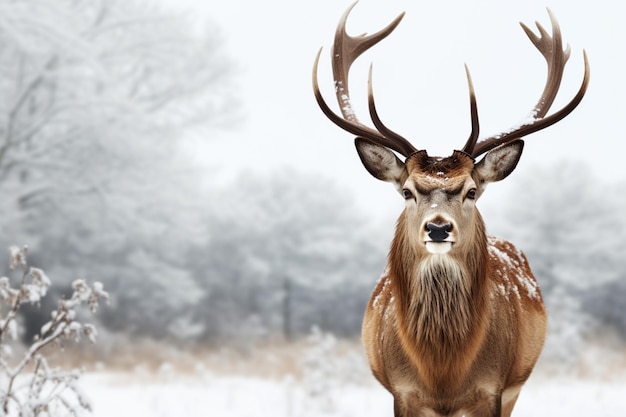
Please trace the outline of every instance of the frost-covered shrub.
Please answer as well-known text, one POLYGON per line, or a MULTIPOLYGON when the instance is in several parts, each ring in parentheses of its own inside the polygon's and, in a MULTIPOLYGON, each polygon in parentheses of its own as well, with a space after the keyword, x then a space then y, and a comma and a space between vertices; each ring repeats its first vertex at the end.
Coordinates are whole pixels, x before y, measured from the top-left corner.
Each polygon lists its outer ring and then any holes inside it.
POLYGON ((303 353, 303 379, 302 383, 306 399, 306 409, 325 412, 333 411, 335 405, 332 394, 337 386, 340 378, 335 349, 337 344, 337 340, 332 334, 322 332, 318 327, 314 326, 311 330, 311 332, 307 339, 308 345, 307 349, 303 353))
POLYGON ((10 269, 21 272, 21 276, 14 280, 8 277, 0 277, 0 416, 21 416, 25 417, 79 415, 84 411, 91 410, 91 405, 78 386, 78 380, 81 374, 79 370, 67 371, 50 367, 44 351, 49 346, 59 346, 65 340, 79 341, 83 336, 94 344, 97 333, 95 326, 83 323, 79 320, 75 308, 85 304, 91 313, 95 313, 101 299, 108 301, 109 296, 98 282, 89 287, 84 280, 76 280, 72 285, 73 292, 70 298, 59 300, 57 309, 52 312, 50 321, 45 324, 29 346, 22 350, 16 349, 19 330, 17 314, 21 306, 27 304, 38 304, 45 295, 51 284, 50 280, 42 270, 28 266, 27 260, 27 247, 19 248, 14 246, 9 249, 10 257, 10 269))

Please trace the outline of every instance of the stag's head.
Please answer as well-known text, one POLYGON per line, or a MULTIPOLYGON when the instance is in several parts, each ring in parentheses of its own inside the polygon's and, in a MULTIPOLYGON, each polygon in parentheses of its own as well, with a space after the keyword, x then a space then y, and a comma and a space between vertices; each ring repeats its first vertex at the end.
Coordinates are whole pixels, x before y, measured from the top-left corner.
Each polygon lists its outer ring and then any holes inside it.
POLYGON ((539 36, 522 23, 522 27, 534 45, 543 55, 548 65, 548 75, 544 90, 527 123, 497 135, 479 141, 479 125, 475 94, 469 71, 465 68, 470 92, 471 133, 461 150, 455 150, 449 157, 432 157, 424 150, 418 150, 406 139, 383 124, 377 113, 372 90, 372 72, 370 67, 368 86, 368 102, 370 115, 374 128, 368 127, 360 122, 352 109, 348 85, 348 73, 353 62, 365 51, 390 34, 401 21, 403 14, 377 33, 355 37, 346 34, 345 25, 353 4, 343 15, 337 28, 332 54, 332 64, 337 99, 342 115, 334 113, 323 99, 317 82, 317 71, 321 50, 316 59, 313 71, 313 88, 318 104, 326 116, 341 128, 357 136, 355 142, 358 154, 364 166, 374 178, 392 183, 406 201, 401 227, 405 228, 414 248, 432 253, 446 253, 452 250, 460 250, 470 244, 476 227, 484 227, 474 203, 483 193, 488 183, 503 180, 514 170, 522 154, 523 144, 521 138, 556 123, 571 113, 583 98, 589 81, 589 64, 584 53, 585 72, 581 86, 572 100, 561 109, 550 115, 546 115, 557 94, 570 51, 569 45, 564 50, 558 22, 548 9, 552 27, 552 36, 537 22, 539 36), (403 162, 398 155, 405 157, 403 162))

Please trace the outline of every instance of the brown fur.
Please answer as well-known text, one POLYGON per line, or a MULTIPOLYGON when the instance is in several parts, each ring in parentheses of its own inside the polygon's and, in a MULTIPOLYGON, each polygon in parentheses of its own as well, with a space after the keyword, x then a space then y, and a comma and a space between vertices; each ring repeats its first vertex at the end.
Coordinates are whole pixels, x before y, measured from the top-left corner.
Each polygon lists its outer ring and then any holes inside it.
MULTIPOLYGON (((456 219, 461 238, 447 254, 432 254, 426 251, 420 239, 415 239, 417 220, 425 213, 407 206, 398 220, 386 271, 373 292, 363 323, 363 341, 374 375, 394 395, 395 416, 509 416, 517 397, 518 389, 528 378, 542 348, 545 334, 546 318, 540 293, 525 257, 508 242, 486 236, 484 223, 477 209, 470 210, 458 204, 460 208, 440 207, 444 217, 456 219), (457 220, 458 216, 467 216, 467 220, 457 220), (504 391, 507 403, 501 402, 504 391)), ((425 152, 419 152, 407 160, 408 181, 414 181, 420 193, 441 194, 456 197, 476 180, 473 161, 459 152, 448 158, 429 158, 425 152)))

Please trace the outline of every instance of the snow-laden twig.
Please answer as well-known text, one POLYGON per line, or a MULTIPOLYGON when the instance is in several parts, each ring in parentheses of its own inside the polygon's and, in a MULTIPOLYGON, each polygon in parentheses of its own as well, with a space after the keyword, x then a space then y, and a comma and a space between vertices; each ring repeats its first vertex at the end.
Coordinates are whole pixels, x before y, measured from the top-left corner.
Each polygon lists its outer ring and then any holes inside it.
POLYGON ((95 325, 79 322, 75 308, 85 304, 91 313, 95 313, 101 300, 109 301, 109 295, 97 281, 91 287, 83 280, 76 280, 72 285, 73 292, 70 298, 59 300, 57 310, 52 312, 51 320, 42 327, 39 333, 20 358, 12 358, 12 350, 9 344, 17 339, 18 331, 16 317, 20 306, 24 304, 39 304, 51 284, 50 280, 41 269, 30 267, 27 262, 27 248, 10 247, 9 251, 10 255, 10 268, 14 270, 18 269, 22 271, 21 281, 16 289, 11 286, 11 280, 6 277, 0 278, 0 312, 7 310, 5 314, 0 314, 0 417, 7 415, 32 416, 60 416, 71 415, 76 416, 91 410, 91 405, 77 383, 81 373, 79 370, 66 371, 50 367, 42 351, 47 346, 60 343, 64 340, 79 341, 83 335, 94 344, 97 333, 95 325), (27 373, 27 366, 33 364, 33 373, 27 373))

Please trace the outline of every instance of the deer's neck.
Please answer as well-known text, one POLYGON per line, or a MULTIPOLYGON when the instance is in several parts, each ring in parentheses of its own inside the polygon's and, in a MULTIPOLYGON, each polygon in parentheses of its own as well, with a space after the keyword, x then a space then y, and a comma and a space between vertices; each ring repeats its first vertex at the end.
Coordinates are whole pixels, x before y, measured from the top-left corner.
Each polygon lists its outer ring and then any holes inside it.
MULTIPOLYGON (((439 374, 466 372, 479 348, 479 343, 485 331, 485 320, 488 298, 486 278, 487 242, 483 225, 478 224, 474 240, 468 248, 455 254, 429 254, 410 249, 410 242, 397 233, 393 243, 389 261, 393 272, 395 286, 394 291, 398 298, 397 302, 399 334, 408 351, 413 352, 413 360, 418 366, 439 374)), ((451 377, 459 377, 462 375, 447 375, 451 377)), ((439 378, 433 374, 432 378, 439 378)))
POLYGON ((407 319, 406 323, 409 329, 415 329, 415 334, 419 335, 420 342, 434 346, 440 346, 447 344, 461 346, 471 331, 473 314, 472 307, 472 287, 470 279, 463 267, 447 255, 431 255, 422 260, 418 265, 413 277, 407 277, 407 292, 408 300, 407 319))

